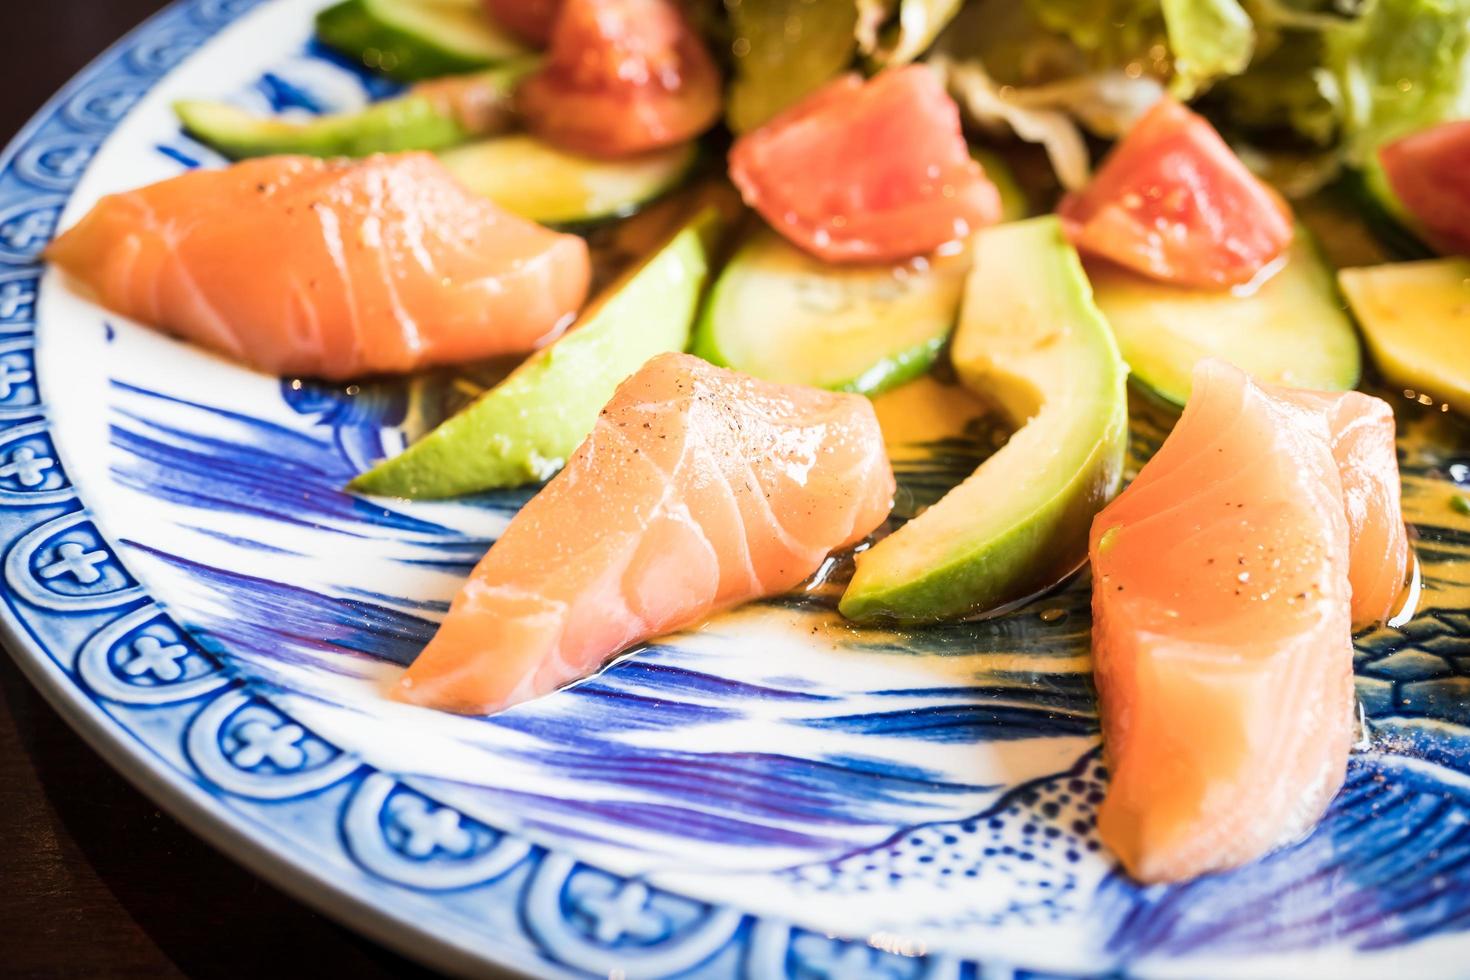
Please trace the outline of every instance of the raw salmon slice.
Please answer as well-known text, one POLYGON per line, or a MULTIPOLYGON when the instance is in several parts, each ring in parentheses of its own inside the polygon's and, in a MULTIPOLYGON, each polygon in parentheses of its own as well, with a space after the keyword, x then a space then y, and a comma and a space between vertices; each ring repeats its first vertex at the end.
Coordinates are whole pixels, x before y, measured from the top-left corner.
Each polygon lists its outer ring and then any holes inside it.
POLYGON ((401 680, 395 696, 406 701, 464 713, 487 713, 547 693, 596 669, 612 655, 640 641, 693 624, 713 611, 789 590, 813 573, 829 553, 856 543, 882 523, 891 508, 895 484, 873 408, 864 397, 759 381, 682 353, 655 356, 619 388, 563 471, 518 513, 455 598, 443 626, 401 680))
POLYGON ((1196 368, 1191 398, 1173 432, 1130 487, 1095 518, 1090 546, 1094 585, 1093 656, 1111 784, 1098 816, 1101 836, 1135 878, 1147 882, 1180 880, 1247 862, 1309 830, 1341 784, 1354 727, 1349 524, 1331 427, 1324 411, 1275 394, 1221 361, 1206 361, 1196 368))
POLYGON ((1269 393, 1321 414, 1329 426, 1333 454, 1339 469, 1350 540, 1349 573, 1352 595, 1352 618, 1355 628, 1385 621, 1396 611, 1411 573, 1412 554, 1401 508, 1401 482, 1398 468, 1395 421, 1391 407, 1381 399, 1360 392, 1326 393, 1263 385, 1269 393))
POLYGON ((270 157, 242 162, 225 169, 193 171, 134 191, 104 197, 76 225, 53 242, 45 256, 91 287, 108 308, 266 371, 338 379, 531 351, 563 330, 585 298, 591 266, 583 240, 542 228, 469 193, 429 154, 401 154, 354 161, 327 161, 305 157, 270 157))

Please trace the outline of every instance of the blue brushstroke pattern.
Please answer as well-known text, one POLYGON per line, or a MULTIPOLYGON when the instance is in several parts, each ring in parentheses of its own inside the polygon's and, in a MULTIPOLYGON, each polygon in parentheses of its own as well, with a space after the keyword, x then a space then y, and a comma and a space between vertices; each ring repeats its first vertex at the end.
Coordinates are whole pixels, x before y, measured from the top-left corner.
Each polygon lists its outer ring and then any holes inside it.
POLYGON ((111 429, 112 443, 127 454, 128 464, 114 468, 114 476, 124 485, 179 504, 269 518, 298 526, 316 528, 325 520, 338 521, 340 533, 371 538, 381 528, 442 536, 468 560, 476 560, 489 543, 464 540, 463 536, 442 526, 394 511, 342 490, 356 471, 344 458, 332 433, 308 434, 237 413, 114 381, 112 387, 128 394, 194 410, 204 423, 192 429, 160 420, 171 413, 119 409, 111 429), (250 434, 245 440, 206 435, 210 416, 241 426, 250 434), (346 529, 359 524, 360 532, 346 529))
POLYGON ((280 113, 289 109, 300 109, 313 114, 320 114, 327 108, 319 99, 308 90, 295 84, 273 72, 266 72, 257 81, 255 87, 267 101, 273 112, 280 113))
POLYGON ((1310 838, 1233 872, 1206 876, 1184 884, 1143 888, 1118 874, 1108 880, 1098 898, 1117 915, 1108 950, 1125 960, 1145 954, 1232 956, 1303 950, 1334 940, 1362 950, 1379 950, 1470 925, 1470 908, 1463 897, 1470 892, 1470 790, 1460 782, 1447 783, 1431 771, 1389 755, 1353 758, 1344 788, 1310 838))
POLYGON ((123 537, 132 548, 180 570, 207 586, 211 592, 230 596, 231 613, 224 621, 193 624, 216 636, 225 649, 248 650, 261 657, 284 663, 331 668, 318 657, 321 652, 352 653, 407 666, 432 636, 438 624, 390 606, 359 599, 327 596, 302 588, 213 567, 155 549, 144 542, 123 537))

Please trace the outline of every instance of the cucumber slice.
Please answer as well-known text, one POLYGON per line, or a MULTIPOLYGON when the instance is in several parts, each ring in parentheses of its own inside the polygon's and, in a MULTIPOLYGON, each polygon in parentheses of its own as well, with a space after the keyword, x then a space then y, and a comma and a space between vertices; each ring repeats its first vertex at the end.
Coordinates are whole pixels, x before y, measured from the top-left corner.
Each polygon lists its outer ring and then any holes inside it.
POLYGON ((1318 390, 1349 390, 1357 385, 1361 369, 1361 355, 1355 332, 1335 288, 1333 275, 1307 230, 1300 226, 1280 268, 1259 286, 1220 291, 1189 289, 1156 282, 1115 266, 1099 264, 1089 267, 1096 301, 1112 327, 1133 378, 1169 402, 1182 405, 1188 398, 1192 368, 1202 357, 1219 357, 1267 382, 1318 390))
POLYGON ((500 383, 397 456, 358 476, 349 487, 364 493, 426 499, 447 497, 548 479, 591 432, 599 412, 619 384, 657 353, 683 350, 708 273, 710 253, 722 223, 715 208, 706 208, 685 224, 637 268, 601 294, 561 339, 532 355, 500 383))
POLYGON ((375 103, 357 111, 304 119, 258 117, 228 103, 190 99, 175 103, 174 110, 188 133, 231 159, 281 154, 358 157, 375 153, 445 149, 508 127, 511 117, 508 100, 517 81, 537 63, 532 59, 524 59, 482 72, 447 78, 420 86, 402 96, 375 103))
POLYGON ((317 14, 316 35, 325 44, 394 79, 409 82, 486 68, 529 53, 528 49, 489 22, 477 0, 345 0, 317 14))
POLYGON ((796 383, 873 395, 924 373, 935 360, 954 324, 970 261, 968 252, 883 266, 849 266, 824 263, 801 250, 763 226, 737 250, 718 279, 696 331, 693 354, 769 381, 796 383))
POLYGON ((637 157, 617 160, 600 160, 571 155, 527 135, 513 135, 475 143, 441 153, 441 160, 469 189, 528 219, 547 224, 579 224, 628 215, 677 186, 689 174, 697 157, 697 146, 691 142, 637 157))

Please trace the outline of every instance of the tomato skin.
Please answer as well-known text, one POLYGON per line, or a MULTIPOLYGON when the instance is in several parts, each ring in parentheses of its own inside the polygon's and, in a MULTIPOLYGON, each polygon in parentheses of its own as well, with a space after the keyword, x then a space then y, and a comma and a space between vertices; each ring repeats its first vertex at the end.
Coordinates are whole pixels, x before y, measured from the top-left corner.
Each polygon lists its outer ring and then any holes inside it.
POLYGON ((562 0, 482 0, 485 10, 494 23, 509 30, 524 40, 543 47, 549 40, 562 0))
POLYGON ((929 253, 1000 219, 1000 195, 979 164, 970 158, 961 130, 958 108, 929 67, 912 65, 883 72, 866 82, 854 73, 840 77, 735 142, 729 155, 729 173, 745 201, 792 243, 828 262, 886 262, 929 253))
POLYGON ((573 152, 598 157, 626 157, 688 141, 712 126, 720 117, 722 89, 719 73, 705 48, 673 0, 564 0, 553 31, 546 64, 522 83, 517 94, 518 106, 530 130, 549 142, 573 152))
POLYGON ((1274 191, 1249 172, 1208 122, 1172 99, 1164 98, 1146 113, 1110 152, 1086 189, 1066 195, 1058 209, 1068 235, 1078 249, 1108 259, 1158 280, 1187 286, 1222 288, 1248 282, 1287 248, 1294 234, 1290 208, 1274 191))
POLYGON ((1439 251, 1470 255, 1470 119, 1438 125, 1392 142, 1379 150, 1379 157, 1394 194, 1420 225, 1425 238, 1439 251))

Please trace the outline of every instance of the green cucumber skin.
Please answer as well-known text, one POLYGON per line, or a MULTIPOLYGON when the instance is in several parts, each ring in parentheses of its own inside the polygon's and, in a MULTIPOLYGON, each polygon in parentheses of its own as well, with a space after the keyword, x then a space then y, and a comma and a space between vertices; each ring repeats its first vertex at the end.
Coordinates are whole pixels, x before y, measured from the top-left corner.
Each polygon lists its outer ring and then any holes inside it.
MULTIPOLYGON (((958 318, 959 298, 958 294, 942 328, 905 348, 884 351, 850 377, 837 379, 816 377, 804 372, 778 376, 776 380, 789 380, 824 388, 874 397, 925 374, 940 356, 958 318)), ((721 334, 740 327, 731 325, 723 319, 730 316, 722 299, 727 291, 752 289, 747 275, 735 275, 748 249, 768 248, 757 236, 767 235, 782 248, 794 250, 792 246, 765 227, 746 238, 726 263, 711 289, 695 328, 691 353, 719 366, 727 367, 760 377, 770 373, 757 364, 747 363, 727 352, 719 339, 721 334)), ((871 342, 871 335, 865 333, 862 338, 871 342)), ((804 256, 802 260, 810 264, 814 261, 804 256)))
POLYGON ((416 37, 377 21, 368 10, 363 0, 344 0, 318 13, 315 24, 316 35, 321 42, 391 79, 402 82, 414 82, 491 67, 494 62, 486 59, 468 57, 428 45, 416 37))
POLYGON ((348 488, 362 493, 418 499, 440 499, 547 480, 583 441, 618 384, 658 352, 684 350, 700 296, 708 278, 711 243, 719 228, 712 211, 706 211, 682 228, 612 295, 587 323, 530 358, 501 383, 408 448, 354 479, 348 488), (626 310, 628 293, 641 300, 653 288, 648 277, 658 277, 671 267, 683 268, 688 290, 662 290, 664 317, 649 316, 647 303, 626 310))
POLYGON ((255 119, 256 126, 247 129, 214 125, 209 118, 218 104, 190 101, 176 103, 174 109, 187 132, 232 160, 283 154, 296 154, 323 157, 361 157, 379 153, 440 150, 465 142, 472 137, 451 112, 446 112, 426 97, 409 95, 376 103, 358 112, 293 123, 270 119, 255 119))

